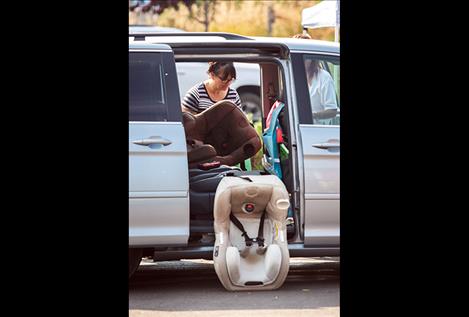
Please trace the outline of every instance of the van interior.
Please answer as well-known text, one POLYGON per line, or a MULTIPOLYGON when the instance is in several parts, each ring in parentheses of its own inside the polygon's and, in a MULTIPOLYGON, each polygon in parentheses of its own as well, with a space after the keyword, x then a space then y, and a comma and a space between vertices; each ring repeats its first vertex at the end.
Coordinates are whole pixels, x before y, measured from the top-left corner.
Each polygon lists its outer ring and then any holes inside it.
MULTIPOLYGON (((270 58, 263 57, 230 59, 221 56, 209 60, 222 60, 226 61, 256 63, 260 68, 260 74, 261 120, 257 122, 249 122, 251 126, 256 129, 261 141, 258 151, 245 161, 235 165, 218 165, 204 167, 189 162, 190 210, 190 229, 189 246, 198 246, 213 245, 214 237, 213 220, 213 203, 216 189, 222 173, 234 173, 242 171, 243 175, 266 175, 270 174, 277 175, 283 182, 289 194, 290 204, 287 221, 287 236, 289 243, 299 239, 299 207, 294 195, 295 189, 294 177, 298 174, 294 172, 293 153, 289 120, 289 107, 285 93, 284 76, 281 64, 277 62, 275 58, 270 58)), ((207 162, 217 161, 213 158, 215 154, 212 149, 203 146, 198 155, 198 159, 205 157, 207 162)), ((191 62, 195 61, 187 57, 180 58, 176 55, 176 63, 191 62)), ((190 120, 186 120, 183 113, 183 121, 187 132, 190 120)), ((194 144, 188 139, 188 148, 194 144)), ((196 61, 202 61, 198 57, 196 61)))

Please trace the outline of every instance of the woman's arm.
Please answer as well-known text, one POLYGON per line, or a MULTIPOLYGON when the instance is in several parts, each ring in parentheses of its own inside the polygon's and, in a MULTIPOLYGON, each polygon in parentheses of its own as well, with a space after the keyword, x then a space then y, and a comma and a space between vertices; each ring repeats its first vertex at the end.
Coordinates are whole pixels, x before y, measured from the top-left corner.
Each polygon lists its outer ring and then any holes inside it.
POLYGON ((182 104, 181 107, 183 112, 187 112, 195 115, 198 113, 194 111, 187 107, 182 104))
POLYGON ((323 119, 334 118, 337 114, 337 110, 336 108, 334 109, 328 109, 321 111, 317 112, 313 112, 313 118, 316 119, 323 119))
POLYGON ((181 103, 182 111, 185 112, 189 112, 193 114, 197 114, 199 109, 199 96, 197 90, 198 86, 194 86, 187 92, 183 99, 181 103))
POLYGON ((337 114, 337 99, 336 95, 335 86, 332 78, 327 72, 327 76, 325 76, 324 80, 321 84, 320 96, 322 107, 325 109, 317 112, 313 112, 313 117, 317 119, 325 119, 334 118, 337 114))

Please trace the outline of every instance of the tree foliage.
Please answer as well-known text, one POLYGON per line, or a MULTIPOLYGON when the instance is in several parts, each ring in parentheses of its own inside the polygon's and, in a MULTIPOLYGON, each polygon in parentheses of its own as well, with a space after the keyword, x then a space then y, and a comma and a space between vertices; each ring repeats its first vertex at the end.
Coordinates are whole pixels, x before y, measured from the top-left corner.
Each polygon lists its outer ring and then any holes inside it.
POLYGON ((150 0, 148 1, 129 1, 129 10, 133 12, 136 8, 140 7, 141 11, 146 13, 151 11, 154 14, 161 14, 165 9, 169 8, 173 8, 178 11, 180 3, 184 5, 190 9, 192 4, 196 3, 196 0, 150 0))

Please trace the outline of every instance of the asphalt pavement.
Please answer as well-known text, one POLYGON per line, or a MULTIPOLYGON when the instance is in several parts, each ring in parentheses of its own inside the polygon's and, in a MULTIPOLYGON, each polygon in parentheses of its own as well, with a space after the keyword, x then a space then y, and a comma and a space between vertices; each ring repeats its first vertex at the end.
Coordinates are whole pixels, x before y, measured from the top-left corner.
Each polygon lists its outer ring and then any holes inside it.
POLYGON ((229 292, 224 289, 217 276, 213 267, 213 261, 205 260, 189 260, 154 262, 148 259, 144 259, 139 269, 129 282, 129 316, 218 316, 233 316, 240 317, 253 316, 260 317, 293 316, 297 317, 308 316, 327 317, 340 315, 339 294, 339 271, 340 265, 339 258, 322 257, 324 258, 291 258, 289 274, 285 282, 281 288, 271 291, 251 291, 229 292))

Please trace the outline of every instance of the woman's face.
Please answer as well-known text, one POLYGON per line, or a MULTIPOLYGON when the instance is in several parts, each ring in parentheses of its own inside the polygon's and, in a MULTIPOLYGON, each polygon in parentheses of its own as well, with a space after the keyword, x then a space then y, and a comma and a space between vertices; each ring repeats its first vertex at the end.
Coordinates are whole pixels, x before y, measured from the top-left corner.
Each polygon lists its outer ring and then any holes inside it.
POLYGON ((228 89, 228 88, 233 81, 235 79, 229 75, 228 75, 226 79, 224 79, 220 76, 213 73, 211 73, 210 76, 214 83, 216 88, 220 90, 224 90, 228 89))

